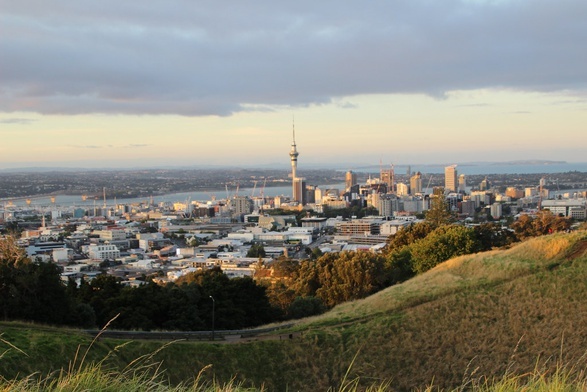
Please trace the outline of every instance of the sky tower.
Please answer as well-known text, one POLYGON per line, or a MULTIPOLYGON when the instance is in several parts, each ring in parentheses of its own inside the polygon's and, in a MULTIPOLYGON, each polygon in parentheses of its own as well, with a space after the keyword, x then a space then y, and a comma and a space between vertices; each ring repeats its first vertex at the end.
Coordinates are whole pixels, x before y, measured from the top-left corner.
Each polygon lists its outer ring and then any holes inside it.
POLYGON ((293 140, 291 148, 291 149, 289 154, 291 162, 292 172, 292 180, 295 180, 297 177, 297 159, 299 154, 296 147, 295 136, 295 125, 292 120, 293 140))
POLYGON ((305 179, 297 177, 297 159, 299 154, 296 147, 295 136, 295 125, 292 120, 293 140, 290 152, 290 157, 292 169, 292 199, 293 201, 301 204, 305 204, 305 179))

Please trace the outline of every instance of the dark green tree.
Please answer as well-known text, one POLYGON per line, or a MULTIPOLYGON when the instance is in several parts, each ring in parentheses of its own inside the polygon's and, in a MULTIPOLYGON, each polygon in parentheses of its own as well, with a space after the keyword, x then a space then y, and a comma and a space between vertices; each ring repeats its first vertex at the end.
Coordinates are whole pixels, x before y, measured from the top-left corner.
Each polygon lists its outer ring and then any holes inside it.
POLYGON ((411 258, 414 272, 418 273, 422 273, 451 258, 462 255, 473 253, 479 251, 480 245, 473 229, 466 228, 462 226, 454 225, 448 226, 441 226, 431 233, 425 238, 410 245, 411 258))
POLYGON ((410 246, 406 245, 402 247, 395 249, 387 254, 386 268, 390 284, 395 284, 400 283, 414 276, 411 251, 410 246))
POLYGON ((434 228, 449 224, 452 220, 452 216, 448 208, 448 204, 444 195, 442 191, 435 191, 431 199, 431 203, 430 208, 426 213, 426 221, 430 223, 434 228))
POLYGON ((325 312, 327 309, 323 302, 320 298, 309 296, 311 297, 297 297, 291 304, 288 309, 287 314, 287 319, 296 319, 320 314, 325 312))
POLYGON ((250 257, 263 258, 267 255, 266 254, 264 247, 260 244, 253 244, 249 250, 248 251, 246 257, 250 257))
POLYGON ((503 228, 500 224, 492 223, 485 223, 474 227, 473 229, 478 241, 479 241, 480 251, 485 251, 510 245, 517 240, 515 234, 508 228, 503 228))
POLYGON ((30 261, 25 255, 23 250, 19 248, 14 237, 0 240, 0 314, 5 320, 18 319, 53 324, 65 324, 69 322, 69 316, 73 309, 73 303, 68 296, 66 286, 61 282, 59 269, 56 265, 49 263, 38 263, 30 261))
POLYGON ((300 267, 294 277, 293 287, 298 296, 305 297, 315 296, 321 299, 325 305, 330 307, 346 301, 365 297, 387 286, 389 278, 385 269, 385 259, 382 255, 378 255, 367 252, 342 252, 340 253, 327 253, 315 261, 305 260, 300 263, 300 267))
POLYGON ((400 230, 394 235, 389 237, 387 248, 390 251, 400 249, 417 241, 424 238, 433 231, 436 227, 431 223, 427 221, 412 224, 400 230))

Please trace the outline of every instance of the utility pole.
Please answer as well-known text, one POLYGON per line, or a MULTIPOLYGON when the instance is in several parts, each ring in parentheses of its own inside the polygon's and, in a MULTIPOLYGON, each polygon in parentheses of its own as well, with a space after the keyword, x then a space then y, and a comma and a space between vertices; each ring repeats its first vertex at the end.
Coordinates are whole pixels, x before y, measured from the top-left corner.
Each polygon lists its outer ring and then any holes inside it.
POLYGON ((212 295, 208 296, 212 299, 212 305, 213 303, 212 310, 212 341, 216 340, 215 339, 215 300, 212 295))

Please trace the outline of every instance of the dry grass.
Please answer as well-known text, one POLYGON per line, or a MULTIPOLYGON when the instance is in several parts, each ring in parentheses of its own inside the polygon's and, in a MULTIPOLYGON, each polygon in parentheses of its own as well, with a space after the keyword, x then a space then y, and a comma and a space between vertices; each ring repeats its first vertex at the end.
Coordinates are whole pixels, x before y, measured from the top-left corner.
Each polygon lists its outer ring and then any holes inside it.
POLYGON ((302 320, 299 325, 326 324, 351 321, 384 313, 399 311, 453 293, 467 287, 489 284, 498 284, 518 278, 561 262, 568 253, 574 244, 587 242, 587 235, 584 231, 571 234, 558 234, 532 239, 508 250, 498 250, 457 257, 439 265, 431 270, 408 281, 391 287, 365 299, 345 303, 338 306, 328 313, 302 320))
POLYGON ((371 297, 338 306, 329 313, 303 321, 309 331, 329 331, 329 346, 339 345, 337 356, 352 355, 353 350, 360 351, 355 367, 356 375, 370 375, 379 379, 393 379, 393 385, 401 390, 434 382, 436 387, 447 389, 459 385, 473 372, 478 375, 531 374, 538 359, 545 362, 545 369, 552 371, 551 364, 564 362, 581 363, 587 347, 587 307, 587 264, 585 231, 571 234, 559 234, 533 239, 508 250, 459 257, 442 264, 432 270, 405 283, 391 287, 371 297))

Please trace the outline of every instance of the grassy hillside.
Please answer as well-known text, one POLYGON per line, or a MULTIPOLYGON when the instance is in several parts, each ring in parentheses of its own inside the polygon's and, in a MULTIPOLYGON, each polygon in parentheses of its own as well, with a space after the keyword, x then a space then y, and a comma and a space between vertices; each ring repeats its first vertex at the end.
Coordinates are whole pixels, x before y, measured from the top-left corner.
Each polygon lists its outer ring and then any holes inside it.
MULTIPOLYGON (((155 354, 153 360, 161 362, 169 381, 193 380, 201 369, 210 364, 203 377, 228 382, 234 377, 247 385, 264 386, 271 390, 324 390, 339 385, 352 362, 349 378, 360 377, 362 385, 372 385, 388 380, 395 391, 432 384, 442 388, 454 388, 485 376, 491 378, 511 374, 521 375, 531 373, 550 374, 562 363, 574 371, 585 370, 587 343, 587 232, 577 232, 570 234, 559 234, 533 239, 508 250, 496 251, 453 259, 418 277, 362 300, 344 304, 323 315, 301 321, 291 330, 302 334, 290 340, 260 340, 255 342, 232 344, 177 342, 165 347, 155 354)), ((88 347, 90 339, 74 331, 34 328, 20 324, 0 324, 0 338, 19 348, 22 352, 0 341, 0 372, 7 378, 59 369, 74 359, 77 346, 88 347)), ((104 340, 96 343, 89 352, 88 360, 99 360, 115 349, 105 362, 109 366, 119 368, 144 354, 158 351, 164 342, 131 342, 117 348, 122 342, 104 340)))

